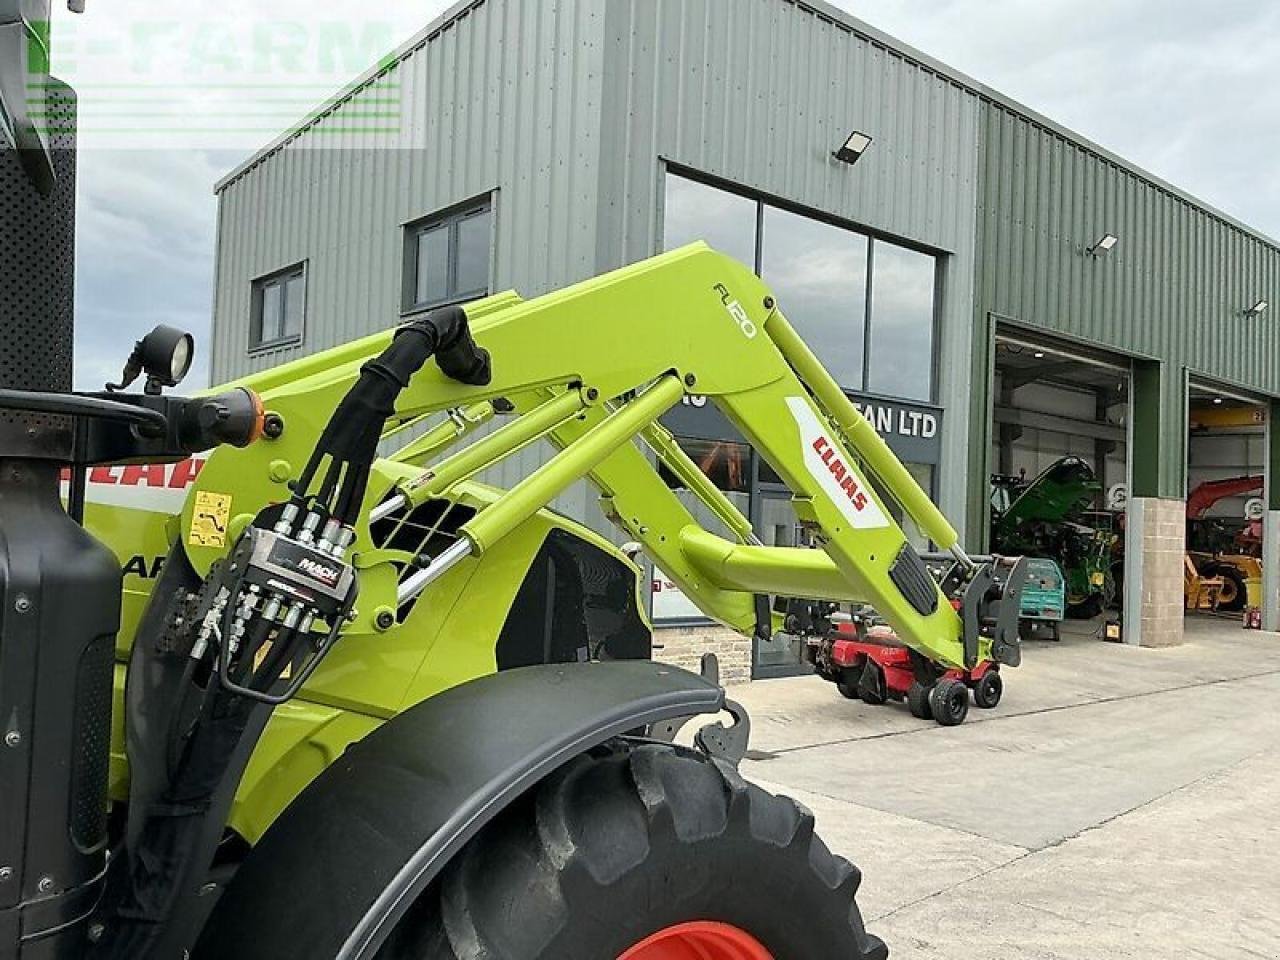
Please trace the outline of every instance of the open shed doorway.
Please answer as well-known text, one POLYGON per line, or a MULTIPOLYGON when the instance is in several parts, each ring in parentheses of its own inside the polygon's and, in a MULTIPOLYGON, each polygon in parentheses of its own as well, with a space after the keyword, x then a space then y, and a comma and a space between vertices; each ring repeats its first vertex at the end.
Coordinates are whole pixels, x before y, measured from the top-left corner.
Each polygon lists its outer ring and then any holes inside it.
MULTIPOLYGON (((1129 475, 1130 364, 1122 358, 1014 331, 997 333, 992 407, 991 546, 994 551, 1052 561, 1059 571, 1062 597, 1058 624, 1050 607, 1024 620, 1024 636, 1098 637, 1121 608, 1124 586, 1124 521, 1129 475)), ((1049 595, 1052 567, 1033 567, 1033 585, 1042 585, 1049 595)))
POLYGON ((1188 615, 1224 617, 1261 626, 1262 557, 1268 456, 1267 403, 1219 385, 1192 379, 1188 391, 1187 491, 1184 605, 1188 615))

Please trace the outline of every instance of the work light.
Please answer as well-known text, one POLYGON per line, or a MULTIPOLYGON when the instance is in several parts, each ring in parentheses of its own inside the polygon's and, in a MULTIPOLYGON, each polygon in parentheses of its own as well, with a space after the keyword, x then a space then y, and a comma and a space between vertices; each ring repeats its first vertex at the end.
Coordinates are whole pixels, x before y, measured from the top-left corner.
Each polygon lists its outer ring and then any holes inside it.
POLYGON ((1087 251, 1097 258, 1110 252, 1117 245, 1119 238, 1115 235, 1106 233, 1087 251))
POLYGON ((136 343, 127 361, 119 383, 107 384, 107 389, 111 391, 124 390, 136 380, 142 372, 148 374, 144 392, 158 395, 164 387, 174 387, 184 379, 189 371, 194 357, 194 337, 190 334, 166 325, 157 325, 153 330, 136 343))
POLYGON ((873 137, 855 130, 848 138, 842 147, 832 155, 837 159, 851 165, 856 163, 866 151, 873 141, 873 137))

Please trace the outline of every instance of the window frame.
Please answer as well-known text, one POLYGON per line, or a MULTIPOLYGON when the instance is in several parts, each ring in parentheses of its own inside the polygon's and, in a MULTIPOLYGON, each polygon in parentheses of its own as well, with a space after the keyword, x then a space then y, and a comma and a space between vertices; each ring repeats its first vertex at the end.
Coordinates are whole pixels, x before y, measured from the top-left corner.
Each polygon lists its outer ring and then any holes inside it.
POLYGON ((309 261, 304 259, 288 266, 257 277, 251 283, 251 297, 248 351, 250 355, 301 344, 305 338, 309 292, 309 261), (281 289, 280 312, 282 320, 287 315, 289 282, 296 277, 302 281, 302 305, 298 333, 284 335, 270 339, 264 339, 264 323, 265 291, 275 283, 281 289))
POLYGON ((490 295, 492 291, 496 229, 496 203, 491 192, 405 223, 402 227, 403 241, 401 315, 406 316, 437 308, 468 302, 490 295), (459 261, 459 228, 464 222, 485 215, 490 217, 487 241, 487 273, 484 287, 466 290, 457 289, 457 277, 459 261), (417 299, 418 281, 418 257, 420 237, 442 227, 447 227, 446 293, 443 297, 421 301, 417 299))
POLYGON ((885 398, 934 406, 939 397, 939 369, 938 346, 940 342, 944 279, 949 257, 946 251, 909 241, 823 211, 801 205, 783 198, 747 187, 661 157, 659 165, 659 184, 658 195, 660 208, 654 243, 655 251, 660 254, 665 249, 666 209, 666 177, 674 176, 750 200, 756 204, 755 264, 751 265, 757 276, 761 275, 765 246, 765 209, 771 207, 860 235, 867 239, 867 273, 864 315, 862 384, 839 384, 846 392, 869 393, 870 352, 874 321, 873 300, 875 280, 875 246, 884 243, 932 257, 934 262, 933 289, 930 324, 931 359, 928 398, 894 396, 885 398))

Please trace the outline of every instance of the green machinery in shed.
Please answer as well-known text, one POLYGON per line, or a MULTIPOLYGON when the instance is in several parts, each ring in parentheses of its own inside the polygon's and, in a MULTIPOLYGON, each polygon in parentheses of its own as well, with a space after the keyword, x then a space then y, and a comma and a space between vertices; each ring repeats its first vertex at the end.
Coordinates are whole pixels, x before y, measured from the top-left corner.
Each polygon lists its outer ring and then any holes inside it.
POLYGON ((1028 483, 1023 477, 992 476, 992 550, 999 554, 1044 558, 1055 561, 1065 581, 1066 616, 1085 620, 1101 614, 1113 601, 1117 588, 1112 573, 1112 552, 1117 536, 1102 526, 1080 522, 1101 488, 1091 466, 1079 457, 1069 456, 1056 461, 1028 483))

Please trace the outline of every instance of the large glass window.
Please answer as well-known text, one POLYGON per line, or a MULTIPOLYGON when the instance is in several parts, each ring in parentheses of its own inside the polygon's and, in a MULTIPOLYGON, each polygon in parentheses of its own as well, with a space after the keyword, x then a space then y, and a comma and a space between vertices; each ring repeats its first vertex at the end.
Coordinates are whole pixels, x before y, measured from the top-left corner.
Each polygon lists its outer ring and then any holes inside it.
POLYGON ((305 313, 306 286, 305 265, 299 264, 254 281, 253 288, 250 350, 292 344, 301 340, 305 313))
MULTIPOLYGON (((679 445, 709 479, 745 514, 749 513, 753 463, 753 451, 748 444, 731 440, 715 441, 680 437, 678 441, 679 445)), ((659 473, 670 488, 677 491, 680 499, 690 510, 701 525, 722 536, 732 536, 717 517, 693 494, 685 489, 678 478, 660 463, 659 473)))
POLYGON ((884 242, 874 243, 872 266, 871 324, 867 388, 870 392, 926 401, 932 396, 936 258, 884 242))
MULTIPOLYGON (((713 441, 681 437, 677 440, 681 448, 744 515, 749 515, 751 501, 750 494, 753 451, 746 443, 729 440, 713 441)), ((660 568, 654 567, 652 588, 652 614, 655 620, 667 622, 705 620, 705 615, 660 568)), ((672 473, 660 464, 659 473, 701 527, 723 537, 733 540, 733 535, 716 515, 672 473)))
MULTIPOLYGON (((907 540, 918 551, 927 551, 932 546, 928 537, 872 474, 868 476, 870 480, 895 521, 900 525, 907 540)), ((934 489, 934 473, 935 469, 932 465, 907 462, 904 466, 924 491, 932 498, 936 495, 934 489)))
POLYGON ((664 234, 664 250, 671 250, 698 240, 704 240, 717 250, 730 256, 755 269, 757 257, 756 244, 759 204, 754 200, 671 174, 666 179, 664 234))
POLYGON ((669 250, 699 239, 752 267, 772 286, 786 315, 844 389, 924 401, 932 400, 936 257, 781 208, 743 194, 727 191, 672 173, 666 176, 664 248, 669 250))
POLYGON ((447 214, 435 216, 408 226, 405 232, 405 277, 403 307, 406 312, 483 297, 489 293, 492 238, 492 210, 489 200, 447 214))
POLYGON ((868 239, 862 235, 767 205, 764 210, 761 276, 772 287, 788 319, 838 382, 855 390, 863 387, 866 322, 868 239))

